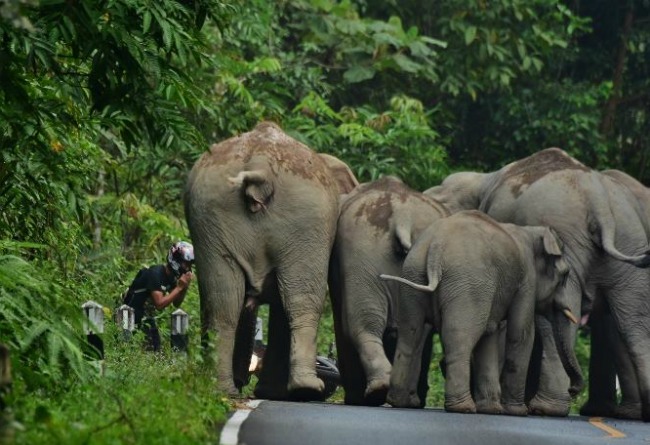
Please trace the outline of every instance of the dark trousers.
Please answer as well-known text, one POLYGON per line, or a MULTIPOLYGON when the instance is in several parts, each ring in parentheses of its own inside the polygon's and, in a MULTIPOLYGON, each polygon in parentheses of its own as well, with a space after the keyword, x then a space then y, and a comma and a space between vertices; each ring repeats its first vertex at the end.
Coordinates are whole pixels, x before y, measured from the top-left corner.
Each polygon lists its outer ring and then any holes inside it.
POLYGON ((149 351, 158 352, 161 350, 161 337, 154 318, 144 317, 140 325, 140 329, 145 333, 145 350, 149 351))

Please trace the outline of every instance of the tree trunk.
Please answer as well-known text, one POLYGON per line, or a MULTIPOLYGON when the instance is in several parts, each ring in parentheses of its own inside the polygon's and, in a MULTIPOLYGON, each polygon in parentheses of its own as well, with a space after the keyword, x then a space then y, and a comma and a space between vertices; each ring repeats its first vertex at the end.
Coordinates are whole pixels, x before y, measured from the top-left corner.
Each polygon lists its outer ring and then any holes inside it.
POLYGON ((605 106, 603 118, 601 122, 600 129, 601 134, 605 136, 609 136, 614 128, 614 124, 617 108, 621 99, 622 84, 627 54, 627 44, 634 20, 634 12, 632 2, 628 0, 625 14, 623 26, 621 31, 619 47, 617 53, 612 82, 613 86, 610 96, 605 106))

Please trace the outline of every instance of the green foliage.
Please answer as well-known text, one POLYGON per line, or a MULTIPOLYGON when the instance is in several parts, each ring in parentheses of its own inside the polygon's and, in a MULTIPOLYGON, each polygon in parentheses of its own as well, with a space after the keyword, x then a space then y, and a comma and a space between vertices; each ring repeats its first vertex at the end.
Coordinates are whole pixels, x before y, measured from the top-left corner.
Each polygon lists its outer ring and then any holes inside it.
POLYGON ((21 249, 39 249, 37 245, 18 245, 4 241, 1 245, 3 253, 0 257, 0 337, 10 348, 15 359, 14 363, 15 373, 28 391, 36 390, 57 391, 64 390, 75 381, 86 381, 93 372, 84 358, 81 320, 81 311, 70 296, 70 292, 60 286, 53 274, 45 278, 45 270, 39 270, 15 254, 21 249))
POLYGON ((430 117, 425 111, 421 101, 403 96, 392 97, 389 110, 378 112, 369 107, 352 108, 348 106, 335 113, 320 97, 310 94, 294 108, 294 114, 287 124, 290 133, 318 151, 331 153, 348 163, 361 182, 374 180, 383 175, 395 175, 403 179, 414 188, 423 190, 440 181, 446 173, 445 159, 446 155, 438 134, 433 130, 430 117))
POLYGON ((219 427, 225 422, 227 412, 232 409, 230 400, 216 392, 216 383, 213 376, 193 358, 168 351, 158 354, 146 353, 141 350, 138 337, 130 343, 123 343, 108 336, 117 333, 113 330, 107 336, 107 353, 103 367, 104 373, 85 383, 74 385, 57 400, 27 395, 16 407, 16 420, 23 425, 23 431, 17 432, 16 445, 53 443, 78 444, 110 444, 127 443, 156 444, 200 444, 217 443, 219 427))
MULTIPOLYGON (((24 443, 82 443, 160 442, 188 431, 189 443, 211 441, 212 425, 207 421, 184 423, 184 431, 166 431, 167 425, 124 420, 146 402, 146 390, 157 398, 154 371, 161 367, 164 390, 144 414, 163 418, 158 404, 170 404, 172 382, 182 382, 188 412, 199 407, 216 420, 224 403, 207 405, 214 383, 197 371, 196 387, 184 381, 200 360, 197 356, 184 363, 167 356, 159 363, 126 348, 124 363, 111 356, 105 377, 97 381, 96 370, 83 360, 79 304, 92 298, 109 308, 140 267, 161 262, 170 242, 187 237, 181 198, 186 173, 209 144, 248 130, 263 119, 275 120, 289 133, 318 151, 332 153, 347 162, 362 182, 392 173, 420 191, 437 183, 452 169, 492 170, 547 146, 560 146, 594 168, 617 167, 647 181, 650 153, 648 105, 650 28, 646 26, 650 11, 647 0, 574 2, 554 0, 444 0, 440 2, 359 0, 289 0, 285 1, 169 0, 62 1, 6 0, 0 6, 0 240, 0 337, 15 350, 16 404, 25 428, 24 443), (131 390, 140 396, 120 399, 112 385, 136 372, 144 377, 131 390)), ((325 355, 333 336, 329 306, 320 325, 318 352, 325 355)), ((432 366, 429 405, 441 405, 443 384, 436 366, 432 366)), ((197 290, 194 285, 183 308, 199 321, 197 290)), ((578 349, 585 366, 588 349, 582 339, 578 349)), ((192 323, 192 337, 198 342, 198 323, 192 323)))

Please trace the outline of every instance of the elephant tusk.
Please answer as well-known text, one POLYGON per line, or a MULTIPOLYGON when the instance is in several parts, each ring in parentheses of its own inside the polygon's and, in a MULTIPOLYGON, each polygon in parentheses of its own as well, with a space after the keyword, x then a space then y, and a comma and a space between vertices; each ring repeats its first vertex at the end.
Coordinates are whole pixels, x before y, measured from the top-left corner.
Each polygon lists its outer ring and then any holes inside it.
POLYGON ((564 314, 572 323, 576 324, 580 323, 579 322, 570 309, 566 308, 562 310, 564 314))

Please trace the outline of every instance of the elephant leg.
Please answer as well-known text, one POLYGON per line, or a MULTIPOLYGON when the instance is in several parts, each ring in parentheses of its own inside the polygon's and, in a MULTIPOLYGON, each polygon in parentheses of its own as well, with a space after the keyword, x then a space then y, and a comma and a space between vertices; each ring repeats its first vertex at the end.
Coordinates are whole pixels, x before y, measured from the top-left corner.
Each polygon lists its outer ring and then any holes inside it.
MULTIPOLYGON (((578 325, 570 322, 563 314, 554 312, 546 315, 535 315, 535 325, 542 342, 542 357, 540 363, 540 376, 537 393, 531 400, 529 404, 529 414, 563 417, 569 414, 572 393, 577 393, 583 386, 582 376, 575 355, 575 347, 578 325), (569 362, 567 366, 572 364, 576 375, 570 378, 560 356, 560 351, 569 362)), ((560 301, 574 314, 581 314, 582 290, 579 278, 574 274, 570 274, 565 287, 560 295, 555 297, 560 301)))
POLYGON ((353 341, 358 351, 362 366, 366 376, 367 384, 364 395, 366 403, 370 405, 380 405, 384 403, 390 382, 390 375, 391 365, 385 355, 381 336, 378 336, 373 333, 365 332, 353 335, 353 341))
POLYGON ((641 406, 641 417, 644 422, 650 422, 650 317, 647 290, 650 286, 647 279, 648 275, 647 271, 639 271, 631 277, 628 277, 628 284, 625 288, 612 290, 607 293, 607 298, 614 320, 630 358, 636 372, 638 383, 641 406), (644 276, 637 276, 642 272, 644 276), (635 281, 631 281, 635 278, 639 278, 635 281))
POLYGON ((527 405, 530 405, 530 401, 534 397, 538 390, 540 377, 542 354, 543 354, 542 347, 542 342, 540 334, 536 325, 535 334, 535 338, 533 344, 527 377, 525 400, 527 405))
MULTIPOLYGON (((395 407, 421 408, 422 404, 417 391, 418 380, 422 366, 422 353, 427 342, 427 337, 431 335, 431 325, 425 322, 425 314, 423 310, 411 310, 407 317, 401 308, 400 320, 409 322, 400 324, 397 345, 391 373, 390 385, 387 397, 387 402, 395 407)), ((408 306, 413 305, 419 307, 426 306, 417 304, 416 299, 430 298, 426 295, 403 295, 402 299, 409 302, 408 306)))
POLYGON ((366 386, 366 381, 360 359, 357 352, 354 348, 348 334, 349 330, 344 329, 345 317, 341 312, 340 299, 338 295, 331 291, 333 313, 336 342, 337 360, 337 364, 341 378, 340 383, 344 390, 344 403, 351 405, 364 405, 364 394, 366 386))
POLYGON ((641 420, 641 407, 640 392, 638 384, 638 378, 625 346, 616 329, 613 326, 612 331, 613 348, 616 355, 616 374, 618 375, 621 391, 621 401, 615 412, 615 417, 626 419, 641 420))
POLYGON ((197 267, 201 274, 201 278, 198 282, 199 288, 202 331, 202 340, 206 363, 217 368, 218 386, 219 390, 230 396, 239 396, 240 392, 235 385, 233 370, 234 363, 245 359, 244 357, 236 359, 235 354, 246 354, 245 350, 235 351, 235 336, 244 302, 245 282, 243 272, 234 264, 215 254, 215 256, 204 256, 201 262, 197 267))
POLYGON ((321 400, 325 384, 316 375, 316 364, 317 330, 319 320, 322 313, 327 290, 326 281, 329 257, 327 251, 318 253, 320 249, 315 248, 308 250, 317 254, 307 259, 303 257, 285 261, 285 266, 280 268, 277 273, 278 279, 278 287, 282 302, 288 321, 290 338, 289 349, 289 371, 288 390, 292 399, 301 400, 321 400))
MULTIPOLYGON (((482 334, 483 329, 468 329, 465 325, 456 323, 451 314, 461 314, 462 310, 454 305, 450 305, 447 314, 442 313, 441 339, 445 355, 446 369, 444 409, 451 412, 468 413, 476 413, 476 406, 470 392, 470 381, 471 355, 482 334)), ((455 300, 472 301, 467 299, 458 298, 455 300)))
POLYGON ((365 405, 365 389, 367 384, 360 358, 352 346, 351 342, 345 341, 339 345, 337 340, 338 366, 341 378, 341 384, 345 393, 344 400, 345 404, 352 405, 365 405))
POLYGON ((611 315, 606 313, 605 302, 596 301, 593 309, 589 316, 588 324, 591 338, 590 347, 589 378, 588 399, 580 410, 580 414, 586 416, 595 416, 614 417, 616 409, 616 373, 615 362, 612 358, 611 341, 610 337, 616 332, 611 315))
POLYGON ((525 402, 525 392, 526 380, 534 339, 534 322, 533 307, 528 307, 526 301, 534 301, 534 294, 529 295, 521 294, 514 298, 523 304, 516 305, 511 308, 506 327, 506 337, 505 360, 502 373, 504 385, 502 389, 502 403, 506 413, 512 415, 526 416, 528 412, 525 402))
POLYGON ((429 333, 426 335, 425 342, 423 347, 420 374, 418 381, 417 392, 420 402, 420 407, 424 407, 426 404, 426 399, 429 388, 428 379, 429 370, 433 352, 433 327, 427 324, 426 329, 429 333))
POLYGON ((257 307, 253 309, 244 308, 241 312, 235 337, 235 354, 233 360, 233 373, 235 385, 240 390, 250 382, 250 373, 249 368, 254 345, 254 339, 257 316, 257 307))
POLYGON ((289 349, 290 337, 287 317, 281 304, 273 302, 270 306, 268 327, 267 332, 267 347, 265 352, 261 370, 259 374, 259 379, 254 391, 255 396, 258 398, 274 400, 289 400, 289 393, 287 388, 289 376, 289 349))
POLYGON ((384 351, 383 336, 387 326, 388 312, 388 297, 381 282, 376 279, 372 282, 352 278, 364 275, 353 268, 348 274, 343 285, 346 297, 342 301, 343 319, 345 330, 350 333, 350 339, 360 361, 361 367, 358 371, 363 373, 366 384, 364 388, 364 405, 377 406, 385 402, 390 380, 391 365, 384 351))
POLYGON ((500 352, 500 341, 501 331, 496 331, 495 333, 486 335, 481 338, 474 349, 472 361, 472 395, 475 401, 477 412, 488 414, 500 414, 504 412, 501 402, 500 368, 498 359, 500 352))
POLYGON ((567 416, 569 412, 571 399, 567 389, 570 384, 569 378, 562 366, 554 340, 552 324, 545 316, 537 315, 535 319, 535 327, 542 344, 542 352, 539 364, 539 380, 536 393, 529 403, 529 414, 562 417, 567 416))

